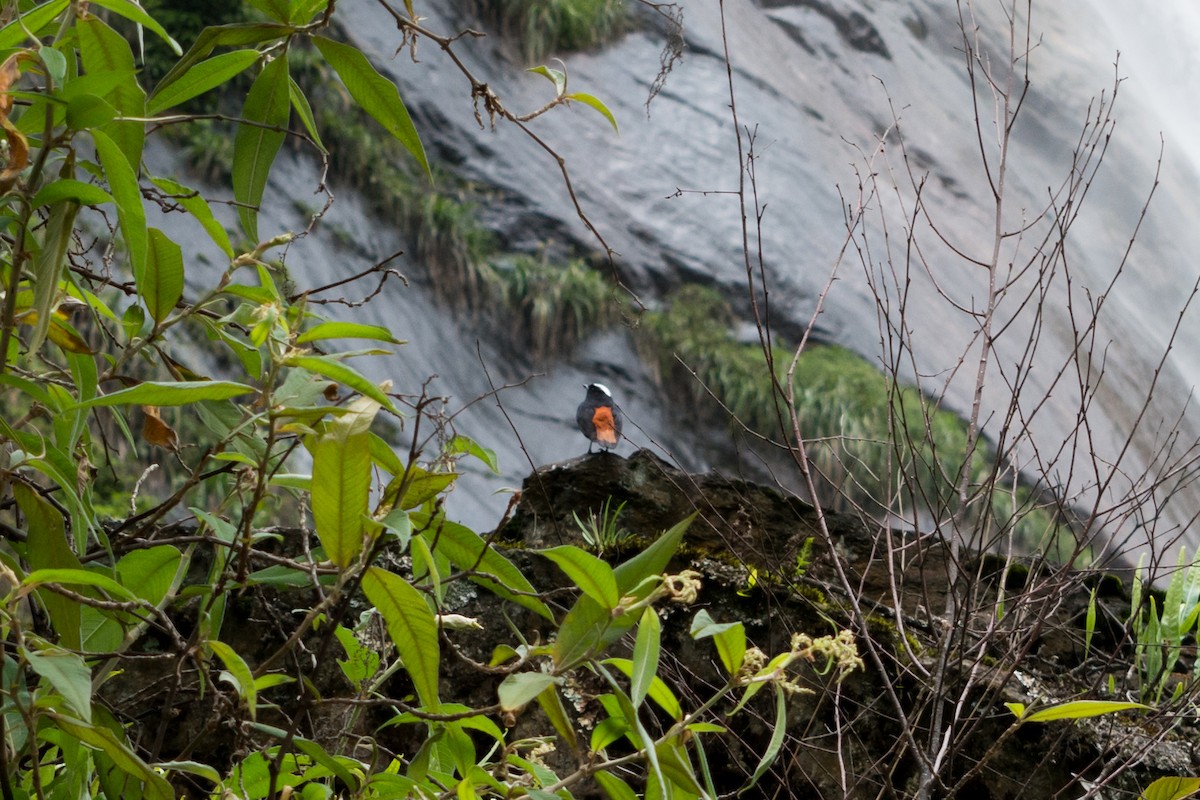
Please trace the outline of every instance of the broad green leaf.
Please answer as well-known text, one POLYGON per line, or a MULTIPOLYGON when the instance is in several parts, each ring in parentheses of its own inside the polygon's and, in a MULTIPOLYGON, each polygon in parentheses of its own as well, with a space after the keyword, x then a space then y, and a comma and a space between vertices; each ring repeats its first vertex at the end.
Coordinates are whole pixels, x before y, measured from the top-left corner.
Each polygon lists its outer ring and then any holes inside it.
POLYGON ((633 656, 633 672, 631 676, 630 696, 635 708, 639 707, 646 696, 652 682, 657 674, 661 644, 661 624, 655 609, 651 607, 644 610, 639 621, 633 656))
POLYGON ((94 726, 86 722, 48 711, 47 716, 64 732, 90 746, 102 751, 118 769, 142 782, 140 800, 174 800, 175 794, 168 782, 147 764, 130 748, 124 737, 105 727, 94 726))
POLYGON ((357 48, 319 36, 313 36, 312 41, 340 78, 355 101, 403 145, 418 162, 428 175, 432 178, 426 155, 417 132, 395 85, 377 72, 367 59, 357 48))
POLYGON ((551 685, 546 688, 536 699, 558 735, 574 751, 577 747, 577 739, 574 727, 560 696, 556 685, 551 685))
POLYGON ((425 512, 415 512, 410 515, 415 529, 427 531, 421 536, 436 544, 436 552, 444 556, 457 568, 474 570, 469 579, 501 597, 524 607, 549 620, 554 620, 552 612, 536 595, 536 591, 516 566, 469 528, 438 516, 435 521, 425 512))
POLYGON ((67 250, 73 239, 75 219, 80 206, 74 200, 66 200, 54 206, 50 213, 50 219, 46 225, 42 248, 33 266, 34 300, 32 311, 35 316, 34 330, 28 341, 28 352, 32 354, 38 352, 50 331, 59 294, 59 284, 65 267, 67 250))
POLYGON ((541 555, 556 563, 580 589, 603 607, 609 610, 616 608, 620 600, 615 577, 612 568, 600 558, 573 545, 563 545, 537 551, 541 555))
POLYGON ((500 475, 497 457, 495 451, 483 447, 469 437, 460 434, 455 436, 444 446, 443 451, 446 455, 454 455, 463 454, 473 456, 484 464, 495 474, 500 475))
POLYGON ((694 640, 712 636, 720 657, 730 677, 736 676, 741 669, 746 649, 746 640, 743 622, 719 623, 713 621, 707 610, 701 609, 694 618, 690 632, 694 640))
POLYGON ((379 407, 378 403, 366 398, 359 398, 350 408, 348 413, 333 420, 325 433, 319 436, 313 448, 312 509, 316 531, 329 559, 342 568, 350 566, 364 547, 364 517, 367 513, 371 481, 371 459, 369 449, 368 429, 379 407))
POLYGON ((605 792, 611 800, 637 800, 638 795, 620 778, 606 771, 594 772, 592 776, 595 781, 605 792))
POLYGON ((25 659, 34 672, 48 681, 53 688, 84 721, 91 722, 91 672, 79 655, 58 647, 50 647, 42 651, 24 650, 25 659))
POLYGON ((235 136, 232 175, 234 198, 239 204, 238 213, 244 229, 253 242, 259 242, 257 215, 272 164, 285 138, 290 109, 288 60, 286 53, 278 56, 267 64, 255 80, 248 93, 242 111, 243 123, 239 125, 235 136))
MULTIPOLYGON (((21 512, 25 518, 28 531, 26 554, 30 567, 34 570, 61 568, 82 571, 82 565, 67 538, 65 523, 61 513, 24 482, 15 480, 11 485, 11 490, 21 512)), ((61 644, 66 648, 79 649, 81 645, 81 607, 77 602, 52 591, 38 591, 39 599, 45 607, 61 644)))
POLYGON ((165 599, 175 583, 182 555, 177 548, 166 544, 129 552, 118 561, 116 571, 119 582, 138 597, 153 605, 157 605, 165 599))
POLYGON ((1080 700, 1058 704, 1030 713, 1024 713, 1027 709, 1021 708, 1022 714, 1017 714, 1013 707, 1021 704, 1007 704, 1022 722, 1042 722, 1088 718, 1128 710, 1150 710, 1150 706, 1134 702, 1087 700, 1080 700))
POLYGON ((139 599, 126 588, 111 578, 103 574, 82 569, 60 568, 46 568, 32 571, 21 580, 24 587, 34 587, 51 583, 59 584, 92 586, 108 593, 114 598, 130 601, 139 599))
POLYGON ((375 650, 363 644, 351 630, 339 624, 335 629, 335 634, 346 653, 348 659, 338 662, 342 671, 355 687, 360 689, 369 680, 377 674, 380 664, 380 656, 375 650))
MULTIPOLYGON (((76 29, 79 35, 80 48, 84 69, 88 75, 103 75, 113 73, 134 75, 135 63, 128 41, 97 17, 90 16, 76 21, 76 29)), ((139 170, 145 141, 145 125, 138 121, 116 119, 105 125, 103 130, 119 147, 135 173, 139 170)), ((120 81, 104 97, 123 117, 145 118, 146 103, 144 91, 135 79, 120 81)))
POLYGON ((163 39, 177 56, 182 55, 182 50, 179 45, 156 20, 151 17, 141 6, 131 0, 90 0, 91 4, 105 8, 126 18, 150 30, 163 39))
POLYGON ((765 751, 749 782, 741 788, 740 792, 745 792, 754 786, 770 767, 777 757, 783 743, 786 730, 787 707, 785 689, 777 682, 772 684, 776 698, 776 719, 771 738, 765 751))
MULTIPOLYGON (((120 114, 115 107, 98 95, 81 95, 68 101, 65 113, 65 120, 68 127, 73 130, 80 131, 95 128, 103 128, 120 114)), ((134 79, 131 72, 129 78, 134 79)))
POLYGON ((562 96, 565 91, 567 81, 565 73, 559 70, 553 69, 544 65, 540 65, 536 67, 527 69, 526 71, 540 75, 548 79, 554 84, 556 92, 556 96, 562 96))
POLYGON ((210 640, 206 643, 212 651, 221 661, 234 680, 239 694, 246 705, 251 720, 255 720, 257 712, 257 689, 253 674, 248 665, 239 653, 232 647, 226 643, 219 640, 210 640))
POLYGON ((218 787, 222 786, 221 776, 219 772, 210 765, 192 761, 164 761, 151 765, 157 770, 180 772, 201 777, 209 781, 218 787))
POLYGON ((225 83, 246 70, 260 58, 258 51, 251 49, 241 49, 219 55, 196 64, 177 80, 166 86, 157 87, 147 100, 147 114, 156 115, 168 109, 181 104, 225 83))
POLYGON ((374 383, 357 371, 336 358, 329 356, 313 356, 295 356, 284 360, 286 366, 308 370, 340 383, 376 401, 383 407, 396 414, 400 413, 395 407, 393 401, 374 383))
POLYGON ((1164 777, 1156 780, 1149 785, 1139 797, 1139 800, 1183 800, 1200 792, 1200 778, 1194 777, 1164 777))
POLYGON ((29 38, 30 33, 36 37, 42 29, 54 22, 58 17, 70 4, 72 0, 51 0, 33 8, 27 13, 21 15, 0 29, 0 49, 6 50, 30 43, 29 38))
MULTIPOLYGON (((678 721, 683 719, 682 707, 678 699, 662 679, 656 675, 651 678, 646 695, 674 719, 678 721)), ((604 660, 605 664, 615 667, 632 680, 634 673, 634 662, 630 659, 613 657, 604 660)))
POLYGON ((93 129, 92 134, 98 156, 108 181, 111 193, 116 203, 119 225, 128 250, 131 269, 136 279, 143 273, 148 247, 146 216, 136 173, 121 148, 107 134, 93 129))
POLYGON ((97 205, 114 202, 111 195, 98 186, 71 179, 58 179, 45 185, 37 192, 32 201, 32 206, 36 208, 67 200, 73 200, 83 205, 97 205))
POLYGON ((677 550, 684 534, 697 514, 693 513, 664 533, 651 545, 641 552, 615 568, 614 573, 620 594, 624 595, 630 592, 648 577, 661 574, 677 550))
POLYGON ((589 655, 598 652, 606 644, 618 638, 631 628, 634 622, 628 614, 613 619, 611 612, 590 597, 585 595, 580 597, 562 621, 554 641, 553 659, 556 670, 561 671, 577 664, 589 655))
POLYGON ((293 741, 297 749, 311 758, 319 765, 327 770, 345 784, 352 793, 357 794, 358 789, 362 782, 356 775, 363 773, 363 766, 360 762, 347 757, 330 755, 318 742, 302 737, 294 737, 293 741))
POLYGON ((423 595, 402 578, 381 568, 372 566, 365 571, 362 578, 362 586, 365 594, 381 615, 425 710, 434 711, 439 709, 438 676, 440 656, 437 623, 423 595))
POLYGON ((522 708, 549 687, 556 685, 560 682, 559 678, 548 673, 536 672, 520 672, 507 675, 497 689, 498 696, 501 707, 507 711, 515 711, 522 708))
POLYGON ((169 772, 184 772, 188 775, 197 775, 214 784, 218 787, 222 787, 221 778, 221 773, 208 764, 204 764, 197 762, 155 762, 153 767, 157 770, 163 770, 169 772))
POLYGON ((386 342, 390 344, 405 344, 402 340, 396 339, 386 327, 359 323, 334 321, 326 321, 318 324, 299 335, 296 340, 298 344, 321 340, 350 338, 367 339, 386 342))
POLYGON ((605 104, 593 95, 585 93, 573 93, 565 96, 566 99, 582 103, 594 109, 604 116, 610 123, 616 132, 619 134, 619 129, 615 117, 605 104))
POLYGON ((206 27, 201 32, 187 52, 168 72, 155 87, 155 93, 162 93, 172 84, 187 75, 196 64, 206 58, 217 46, 242 47, 289 36, 295 30, 292 26, 269 23, 236 23, 227 25, 206 27))
POLYGON ((146 269, 136 285, 154 323, 160 323, 169 316, 182 296, 184 285, 184 270, 182 248, 158 228, 149 228, 148 233, 149 249, 147 255, 146 269))
POLYGON ((279 22, 294 22, 290 17, 290 5, 288 0, 246 0, 250 5, 274 21, 279 22))
POLYGON ((434 473, 414 465, 405 472, 400 473, 389 482, 383 493, 382 503, 384 507, 391 505, 397 509, 408 510, 418 507, 442 493, 459 477, 458 473, 444 472, 434 473), (396 496, 403 487, 404 493, 402 497, 396 496))
POLYGON ((223 400, 257 391, 253 387, 243 384, 225 381, 192 381, 188 382, 145 382, 133 387, 90 399, 73 407, 78 408, 127 405, 178 406, 205 400, 223 400))

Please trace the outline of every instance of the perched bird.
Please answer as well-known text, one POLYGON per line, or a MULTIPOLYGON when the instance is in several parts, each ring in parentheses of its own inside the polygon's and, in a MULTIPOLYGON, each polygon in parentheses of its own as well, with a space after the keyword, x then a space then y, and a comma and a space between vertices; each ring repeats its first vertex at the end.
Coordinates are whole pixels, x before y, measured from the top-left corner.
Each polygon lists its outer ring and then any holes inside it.
MULTIPOLYGON (((614 406, 610 390, 602 384, 594 383, 586 386, 587 393, 583 402, 578 406, 576 420, 580 431, 593 443, 599 444, 605 450, 616 447, 621 436, 623 422, 621 412, 614 406)), ((591 453, 591 443, 588 451, 591 453)))

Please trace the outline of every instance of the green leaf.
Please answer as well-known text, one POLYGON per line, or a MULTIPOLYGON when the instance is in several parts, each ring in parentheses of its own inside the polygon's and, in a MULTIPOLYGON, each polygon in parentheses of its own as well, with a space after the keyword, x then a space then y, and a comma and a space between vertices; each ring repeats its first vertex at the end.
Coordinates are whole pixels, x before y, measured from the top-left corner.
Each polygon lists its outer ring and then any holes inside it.
POLYGON ((148 239, 146 217, 137 177, 124 152, 108 135, 98 130, 93 130, 92 134, 98 156, 105 173, 117 209, 119 225, 128 250, 131 269, 135 278, 143 274, 148 248, 148 239))
POLYGON ((339 624, 335 629, 335 634, 346 653, 348 659, 338 662, 342 671, 355 687, 361 689, 366 682, 375 676, 379 669, 380 663, 380 656, 375 650, 363 644, 351 630, 339 624))
POLYGON ((495 474, 500 475, 497 457, 495 451, 481 446, 469 437, 460 434, 455 436, 444 446, 443 451, 446 455, 456 455, 463 454, 472 456, 479 460, 495 474))
POLYGON ((786 696, 784 689, 779 683, 772 683, 776 698, 776 719, 771 738, 749 782, 739 790, 739 794, 747 791, 753 787, 776 759, 783 743, 786 730, 786 719, 787 715, 786 696))
POLYGON ((150 228, 148 232, 149 246, 146 268, 137 286, 151 317, 156 323, 160 323, 169 316, 182 296, 184 285, 184 270, 182 248, 158 228, 150 228))
POLYGON ((619 592, 623 595, 628 594, 648 577, 661 574, 677 550, 684 534, 697 514, 693 513, 664 533, 651 545, 641 552, 615 568, 614 572, 619 592))
MULTIPOLYGON (((26 554, 30 567, 36 571, 44 569, 66 569, 82 571, 82 565, 67 538, 64 518, 58 510, 22 481, 13 481, 11 490, 21 512, 25 518, 28 531, 26 554)), ((38 591, 39 599, 46 609, 61 644, 66 648, 79 649, 81 645, 81 607, 76 601, 49 590, 38 591)))
POLYGON ((573 750, 577 748, 577 739, 575 731, 556 686, 552 685, 547 687, 544 691, 537 696, 537 701, 558 735, 573 750))
POLYGON ((166 761, 164 762, 157 762, 152 766, 157 770, 180 772, 201 777, 220 787, 222 783, 220 773, 210 765, 192 761, 166 761))
POLYGON ((536 67, 528 69, 525 71, 541 75, 549 80, 554 84, 556 92, 556 97, 562 96, 565 91, 567 82, 565 72, 550 68, 544 65, 540 65, 536 67))
POLYGON ((24 587, 34 587, 51 583, 59 584, 91 586, 102 590, 119 599, 131 601, 139 599, 132 592, 111 578, 103 574, 82 569, 62 568, 46 568, 32 571, 21 580, 24 587))
POLYGON ((520 672, 507 675, 497 689, 500 705, 506 711, 518 711, 549 687, 557 685, 561 682, 559 678, 548 673, 536 672, 520 672))
POLYGON ((241 49, 219 55, 198 63, 181 75, 179 79, 168 85, 156 87, 147 102, 147 114, 156 115, 165 110, 181 104, 225 83, 246 70, 260 58, 258 51, 251 49, 241 49))
POLYGON ((321 340, 354 338, 381 341, 393 344, 405 344, 403 340, 396 339, 386 327, 359 323, 332 321, 326 321, 315 325, 297 337, 296 342, 300 344, 321 340))
POLYGON ((701 609, 694 618, 690 632, 694 640, 712 636, 720 657, 730 677, 736 676, 741 669, 746 649, 746 640, 743 622, 719 623, 713 621, 707 610, 701 609))
POLYGON ((362 584, 364 592, 383 618, 393 642, 410 676, 422 705, 428 711, 436 711, 440 705, 438 693, 438 673, 440 657, 437 623, 422 594, 401 577, 373 565, 363 573, 362 584))
POLYGON ((29 42, 29 37, 31 33, 35 38, 43 28, 54 22, 58 17, 70 4, 71 0, 51 0, 33 8, 27 13, 22 14, 17 18, 0 29, 0 48, 5 50, 17 47, 29 42))
POLYGON ((369 449, 368 429, 379 407, 378 403, 361 397, 350 408, 349 413, 332 420, 327 431, 318 438, 313 449, 312 512, 317 534, 328 558, 341 568, 350 567, 364 546, 364 517, 367 513, 371 481, 371 459, 369 449))
POLYGON ((66 262, 67 250, 74 237, 74 222, 80 206, 77 202, 69 200, 58 204, 52 209, 45 231, 42 249, 34 263, 34 302, 32 310, 36 315, 34 330, 29 339, 27 351, 31 354, 38 352, 50 332, 59 295, 59 285, 66 262))
POLYGON ((374 383, 357 371, 336 358, 331 356, 293 356, 283 361, 286 366, 308 370, 340 383, 379 403, 383 407, 396 414, 401 414, 395 407, 393 401, 374 383))
POLYGON ((533 611, 548 620, 554 620, 552 612, 536 595, 536 590, 513 563, 486 543, 482 538, 465 526, 446 520, 441 515, 432 520, 428 513, 415 512, 410 515, 415 529, 425 530, 423 537, 436 544, 436 552, 446 557, 458 568, 474 570, 469 579, 501 597, 533 611))
POLYGON ((420 139, 395 85, 379 74, 362 53, 356 48, 319 36, 313 36, 312 41, 340 78, 355 101, 405 147, 432 179, 432 175, 420 139))
POLYGON ((177 548, 166 544, 129 552, 118 561, 116 571, 119 582, 138 597, 152 605, 157 605, 165 599, 175 584, 182 556, 177 548))
MULTIPOLYGON (((104 97, 122 116, 132 118, 145 117, 145 93, 134 77, 135 63, 128 41, 97 17, 90 16, 76 23, 84 69, 88 75, 128 74, 131 78, 117 83, 104 97)), ((140 121, 116 119, 105 125, 103 130, 119 147, 135 173, 140 167, 145 138, 145 125, 140 121)))
POLYGON ((389 504, 397 509, 408 510, 418 507, 442 493, 459 477, 458 473, 448 472, 433 473, 414 465, 407 470, 396 475, 385 488, 382 501, 385 507, 389 504), (405 489, 403 497, 395 497, 401 488, 405 489))
POLYGON ((650 607, 644 610, 639 621, 633 656, 633 665, 634 669, 631 679, 630 696, 635 708, 639 707, 646 696, 651 684, 657 673, 661 644, 661 624, 654 608, 650 607))
POLYGON ((565 96, 566 100, 576 101, 584 104, 594 109, 604 116, 611 124, 615 132, 619 133, 619 129, 615 117, 605 104, 595 96, 585 93, 573 93, 565 96))
POLYGON ((582 591, 606 609, 611 610, 617 607, 620 600, 613 569, 601 559, 573 545, 563 545, 537 551, 541 555, 556 563, 582 591))
MULTIPOLYGON (((1023 722, 1042 722, 1088 718, 1128 710, 1150 710, 1150 706, 1134 702, 1086 700, 1079 700, 1053 705, 1035 712, 1017 716, 1023 722)), ((1010 709, 1015 706, 1020 704, 1011 704, 1010 709)))
MULTIPOLYGON (((94 128, 103 128, 115 118, 119 113, 116 108, 101 97, 94 95, 81 95, 68 100, 65 115, 65 120, 68 127, 73 130, 78 131, 94 128)), ((134 75, 130 74, 131 80, 134 75)))
POLYGON ((1138 800, 1184 800, 1200 791, 1200 778, 1194 777, 1163 777, 1152 782, 1140 796, 1138 800))
POLYGON ((637 795, 629 785, 615 775, 605 771, 593 773, 592 777, 595 781, 606 793, 611 800, 637 800, 637 795))
POLYGON ((37 208, 66 200, 73 200, 82 205, 97 205, 114 202, 113 197, 98 186, 71 179, 59 179, 43 186, 35 195, 32 201, 33 208, 37 208))
POLYGON ((40 676, 46 679, 54 689, 84 721, 91 722, 91 673, 81 657, 76 654, 61 648, 51 646, 41 652, 23 648, 25 658, 31 668, 40 676))
MULTIPOLYGON (((651 677, 647 690, 647 696, 674 719, 678 721, 683 719, 683 711, 678 699, 662 679, 656 675, 651 677)), ((612 666, 618 669, 631 680, 635 672, 634 661, 630 659, 613 657, 604 660, 604 664, 612 666)))
POLYGON ((283 39, 295 31, 294 26, 269 23, 235 23, 227 25, 205 27, 187 52, 168 72, 160 81, 154 90, 156 94, 161 94, 169 86, 187 75, 196 64, 206 58, 217 46, 243 47, 271 40, 283 39))
POLYGON ((118 738, 117 734, 107 728, 99 727, 53 712, 47 712, 47 716, 64 732, 88 745, 104 752, 117 768, 142 782, 141 800, 172 800, 175 796, 170 784, 138 756, 125 741, 124 737, 118 738))
POLYGON ((129 405, 178 406, 206 400, 223 400, 257 391, 253 387, 243 384, 225 381, 192 381, 188 382, 145 382, 133 387, 90 399, 67 409, 107 406, 129 405))
POLYGON ((212 239, 226 255, 232 258, 234 253, 230 239, 224 227, 215 217, 207 201, 197 191, 170 178, 154 177, 149 179, 160 189, 168 194, 171 201, 181 206, 197 220, 212 239))
POLYGON ((210 649, 222 662, 233 679, 239 695, 245 703, 251 720, 255 720, 257 711, 257 689, 253 674, 246 662, 230 645, 219 640, 210 640, 206 643, 210 649))
POLYGON ((177 56, 182 54, 182 50, 179 45, 156 20, 146 13, 144 9, 130 0, 90 0, 91 4, 105 8, 126 18, 150 30, 163 39, 177 56))
POLYGON ((315 144, 323 153, 328 152, 321 138, 309 101, 294 79, 289 79, 289 98, 293 109, 302 122, 306 131, 315 144))
POLYGON ((232 171, 234 198, 239 204, 238 213, 244 229, 253 242, 259 241, 257 215, 272 164, 285 138, 290 110, 288 60, 286 54, 281 54, 265 66, 249 90, 242 111, 245 122, 239 125, 235 138, 232 171))

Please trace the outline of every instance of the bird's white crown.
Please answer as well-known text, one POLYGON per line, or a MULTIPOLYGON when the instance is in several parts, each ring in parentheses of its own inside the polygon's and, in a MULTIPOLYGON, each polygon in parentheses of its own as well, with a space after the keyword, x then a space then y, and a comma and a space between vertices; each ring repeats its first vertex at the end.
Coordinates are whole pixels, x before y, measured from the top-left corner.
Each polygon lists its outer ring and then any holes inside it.
POLYGON ((598 383, 592 383, 591 386, 601 391, 607 396, 611 398, 612 394, 608 387, 602 384, 598 383))

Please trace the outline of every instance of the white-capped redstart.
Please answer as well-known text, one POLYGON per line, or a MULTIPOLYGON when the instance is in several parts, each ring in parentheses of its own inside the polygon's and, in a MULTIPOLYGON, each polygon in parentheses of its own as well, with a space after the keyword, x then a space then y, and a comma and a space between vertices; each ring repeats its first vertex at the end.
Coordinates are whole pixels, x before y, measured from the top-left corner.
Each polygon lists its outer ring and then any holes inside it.
POLYGON ((605 450, 616 447, 621 436, 623 419, 620 411, 614 406, 610 390, 603 384, 593 383, 586 386, 587 393, 583 402, 578 406, 576 420, 580 431, 593 443, 598 444, 605 450))

